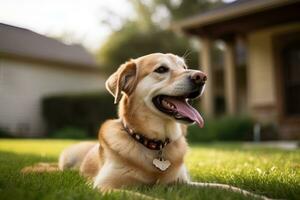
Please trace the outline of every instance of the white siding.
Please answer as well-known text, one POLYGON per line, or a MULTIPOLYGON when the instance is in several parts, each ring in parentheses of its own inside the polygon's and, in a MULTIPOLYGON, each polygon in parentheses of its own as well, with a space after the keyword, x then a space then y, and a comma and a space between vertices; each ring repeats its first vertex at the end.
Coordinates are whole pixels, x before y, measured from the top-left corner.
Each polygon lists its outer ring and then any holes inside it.
POLYGON ((40 108, 41 99, 43 96, 57 93, 72 92, 80 92, 99 91, 104 89, 104 77, 99 73, 73 69, 69 69, 53 66, 46 66, 42 64, 36 64, 18 61, 14 61, 0 58, 0 127, 6 128, 15 133, 22 134, 28 136, 36 136, 44 134, 44 125, 40 108))

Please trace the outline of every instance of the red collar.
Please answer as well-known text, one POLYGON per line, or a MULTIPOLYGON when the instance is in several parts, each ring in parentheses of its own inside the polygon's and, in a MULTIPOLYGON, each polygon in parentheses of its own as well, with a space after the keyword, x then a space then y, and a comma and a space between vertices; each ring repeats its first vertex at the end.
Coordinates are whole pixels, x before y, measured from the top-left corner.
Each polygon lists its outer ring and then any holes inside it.
POLYGON ((131 129, 122 121, 123 122, 121 122, 125 131, 134 139, 149 149, 154 150, 159 150, 163 149, 166 145, 170 143, 170 142, 169 138, 167 138, 163 141, 161 140, 149 139, 144 136, 140 134, 135 132, 131 129))

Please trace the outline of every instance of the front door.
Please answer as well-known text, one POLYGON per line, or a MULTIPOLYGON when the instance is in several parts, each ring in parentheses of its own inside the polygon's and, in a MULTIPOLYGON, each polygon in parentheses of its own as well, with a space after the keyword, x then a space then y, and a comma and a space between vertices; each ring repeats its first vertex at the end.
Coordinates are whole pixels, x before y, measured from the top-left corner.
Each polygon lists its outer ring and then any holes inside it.
POLYGON ((288 42, 284 45, 283 46, 281 52, 282 67, 283 85, 283 107, 284 115, 288 117, 295 117, 299 116, 300 118, 300 37, 296 39, 298 40, 293 40, 288 42))
POLYGON ((273 39, 274 43, 274 62, 276 69, 277 74, 276 79, 277 98, 278 120, 278 125, 279 137, 283 139, 300 139, 300 29, 299 31, 275 36, 273 39))

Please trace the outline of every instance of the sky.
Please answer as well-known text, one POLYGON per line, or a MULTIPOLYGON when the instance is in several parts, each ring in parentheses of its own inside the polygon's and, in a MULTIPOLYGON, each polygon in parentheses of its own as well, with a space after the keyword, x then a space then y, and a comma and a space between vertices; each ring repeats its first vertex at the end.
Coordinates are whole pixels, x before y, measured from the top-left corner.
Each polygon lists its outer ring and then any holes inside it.
POLYGON ((126 0, 0 0, 0 23, 4 23, 30 29, 41 34, 59 38, 63 35, 66 43, 78 42, 82 42, 84 46, 91 50, 96 50, 110 33, 114 29, 121 25, 121 19, 128 17, 132 17, 132 8, 126 0), (104 19, 109 20, 109 26, 101 23, 104 19))
MULTIPOLYGON (((29 29, 39 33, 53 37, 62 38, 67 43, 82 43, 87 48, 92 51, 96 50, 101 46, 112 30, 116 29, 121 26, 123 20, 127 18, 133 18, 134 14, 133 9, 127 0, 0 0, 0 23, 5 23, 29 29), (105 19, 107 23, 102 23, 105 19)), ((225 2, 231 2, 234 0, 225 0, 225 2)))

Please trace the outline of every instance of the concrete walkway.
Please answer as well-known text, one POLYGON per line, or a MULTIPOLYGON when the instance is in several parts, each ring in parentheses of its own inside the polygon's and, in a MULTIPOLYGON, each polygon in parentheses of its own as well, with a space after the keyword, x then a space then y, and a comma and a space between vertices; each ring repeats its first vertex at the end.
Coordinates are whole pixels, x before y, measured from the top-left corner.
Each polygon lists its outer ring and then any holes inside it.
POLYGON ((298 141, 263 141, 261 142, 245 142, 244 145, 246 147, 259 147, 276 148, 288 150, 292 150, 299 149, 300 147, 300 142, 298 141))

